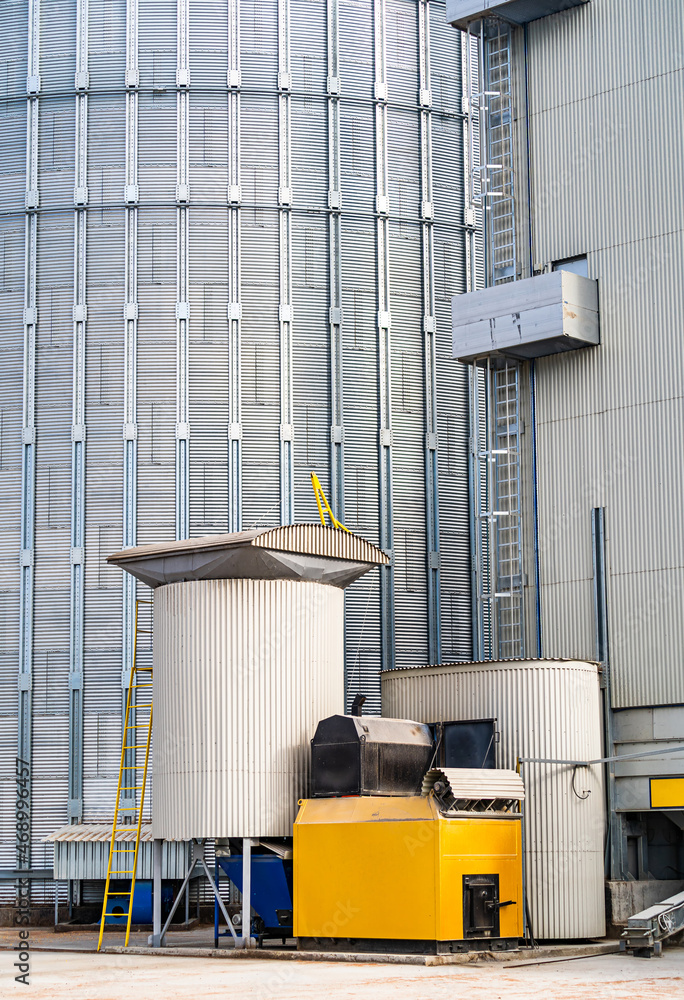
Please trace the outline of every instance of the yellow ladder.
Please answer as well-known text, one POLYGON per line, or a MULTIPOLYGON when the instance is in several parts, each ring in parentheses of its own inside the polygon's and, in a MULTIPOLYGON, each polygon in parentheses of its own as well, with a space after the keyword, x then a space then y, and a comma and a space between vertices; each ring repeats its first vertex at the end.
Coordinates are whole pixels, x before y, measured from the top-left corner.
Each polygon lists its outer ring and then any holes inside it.
POLYGON ((152 667, 142 667, 137 664, 138 635, 142 633, 150 634, 152 630, 139 628, 139 605, 153 602, 136 599, 133 662, 126 703, 119 774, 103 905, 97 951, 101 948, 108 902, 113 897, 120 897, 122 912, 127 912, 127 922, 124 946, 128 946, 131 923, 136 876, 152 729, 152 667), (130 878, 130 888, 126 891, 110 891, 110 882, 130 878), (131 863, 131 868, 122 870, 113 866, 119 855, 124 855, 124 863, 131 863), (137 691, 148 692, 149 698, 146 703, 141 693, 142 704, 138 700, 137 691), (121 805, 122 792, 128 792, 123 801, 134 801, 132 805, 121 805), (138 751, 144 751, 144 764, 138 765, 138 751), (120 840, 122 835, 129 837, 134 832, 135 839, 120 840))

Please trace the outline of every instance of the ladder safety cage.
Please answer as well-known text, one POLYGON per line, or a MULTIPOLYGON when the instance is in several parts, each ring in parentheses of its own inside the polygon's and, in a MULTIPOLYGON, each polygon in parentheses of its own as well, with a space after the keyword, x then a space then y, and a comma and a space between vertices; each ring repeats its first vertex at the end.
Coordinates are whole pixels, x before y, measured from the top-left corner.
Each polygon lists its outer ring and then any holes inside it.
MULTIPOLYGON (((471 546, 473 605, 473 657, 479 660, 524 657, 524 613, 521 496, 520 421, 520 365, 510 360, 486 357, 472 363, 469 390, 470 426, 470 480, 472 535, 471 546)), ((484 234, 484 282, 487 287, 517 280, 513 155, 513 123, 510 25, 499 18, 490 16, 468 24, 465 47, 467 96, 464 105, 468 132, 467 155, 471 174, 467 194, 472 208, 482 213, 484 234)))
POLYGON ((103 904, 97 950, 101 948, 110 898, 116 897, 121 910, 127 917, 124 947, 128 946, 131 926, 137 867, 145 800, 153 721, 152 706, 153 669, 151 665, 141 665, 139 660, 138 637, 143 634, 151 635, 151 628, 142 628, 140 620, 140 605, 153 605, 151 600, 136 599, 135 608, 135 624, 132 669, 128 687, 122 732, 122 747, 103 904), (127 890, 111 889, 111 883, 123 879, 129 882, 127 890), (119 855, 125 856, 124 865, 124 869, 118 866, 119 855), (138 696, 137 691, 146 692, 138 696))

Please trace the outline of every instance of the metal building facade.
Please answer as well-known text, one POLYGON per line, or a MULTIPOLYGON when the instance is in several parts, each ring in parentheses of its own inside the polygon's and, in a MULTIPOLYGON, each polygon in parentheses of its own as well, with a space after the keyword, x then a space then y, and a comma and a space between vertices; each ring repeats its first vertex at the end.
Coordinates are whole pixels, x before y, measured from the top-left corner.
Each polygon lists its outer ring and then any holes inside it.
MULTIPOLYGON (((526 16, 481 21, 469 26, 485 52, 495 45, 497 84, 479 104, 485 146, 502 148, 501 80, 510 81, 512 152, 493 164, 501 176, 511 166, 509 231, 514 245, 507 270, 497 269, 504 242, 494 226, 487 230, 488 282, 515 281, 502 314, 522 330, 520 295, 536 295, 555 270, 571 271, 598 292, 599 344, 557 355, 537 344, 529 363, 495 343, 484 354, 487 371, 518 369, 517 425, 523 438, 520 447, 529 485, 521 478, 522 579, 527 579, 526 622, 534 620, 536 636, 526 629, 527 645, 540 655, 599 660, 602 666, 606 755, 626 758, 607 762, 611 829, 607 855, 610 879, 669 879, 681 869, 683 796, 670 795, 667 808, 655 805, 651 791, 684 771, 684 674, 681 668, 684 545, 679 514, 684 477, 679 459, 684 365, 678 334, 684 319, 681 246, 684 217, 681 183, 684 149, 669 109, 680 108, 684 97, 684 17, 677 1, 596 0, 551 14, 543 1, 529 0, 526 16)), ((490 517, 510 516, 510 508, 502 504, 490 517)), ((479 546, 479 566, 494 549, 479 546)), ((577 316, 564 295, 563 308, 577 316)))
POLYGON ((31 756, 33 783, 32 866, 49 866, 52 848, 41 839, 65 822, 93 822, 112 812, 120 738, 122 689, 131 668, 135 599, 148 593, 103 561, 107 553, 131 545, 317 518, 308 472, 315 468, 341 520, 392 554, 393 564, 354 586, 345 601, 348 691, 366 690, 369 708, 378 710, 380 666, 471 657, 467 480, 467 388, 462 368, 450 357, 450 297, 467 288, 467 238, 463 223, 462 35, 446 23, 443 3, 422 0, 7 0, 0 10, 0 128, 4 153, 0 191, 1 313, 0 509, 3 527, 0 596, 2 822, 0 868, 14 867, 14 754, 31 756))
POLYGON ((681 179, 684 163, 681 136, 664 109, 681 107, 684 100, 684 20, 677 0, 656 0, 648 5, 635 1, 594 0, 584 7, 528 25, 530 135, 533 230, 532 257, 536 268, 586 253, 589 278, 599 278, 600 347, 536 361, 542 628, 544 655, 596 657, 590 508, 606 507, 607 581, 613 707, 684 703, 682 592, 684 585, 684 541, 680 513, 684 476, 677 455, 683 417, 684 358, 677 333, 684 321, 684 274, 681 249, 684 209, 681 179))

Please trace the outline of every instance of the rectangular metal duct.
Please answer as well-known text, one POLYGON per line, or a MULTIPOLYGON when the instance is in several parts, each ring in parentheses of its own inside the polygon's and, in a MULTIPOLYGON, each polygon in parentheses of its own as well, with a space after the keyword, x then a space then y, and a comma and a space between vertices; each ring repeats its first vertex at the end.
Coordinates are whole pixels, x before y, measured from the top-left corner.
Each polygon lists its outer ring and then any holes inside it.
POLYGON ((550 355, 599 344, 598 287, 596 281, 570 272, 559 270, 519 281, 486 288, 452 300, 453 335, 453 356, 466 363, 491 354, 499 354, 522 360, 550 355))
POLYGON ((499 15, 514 24, 519 25, 587 3, 590 0, 447 0, 446 6, 447 20, 455 26, 465 29, 468 22, 487 16, 499 15))

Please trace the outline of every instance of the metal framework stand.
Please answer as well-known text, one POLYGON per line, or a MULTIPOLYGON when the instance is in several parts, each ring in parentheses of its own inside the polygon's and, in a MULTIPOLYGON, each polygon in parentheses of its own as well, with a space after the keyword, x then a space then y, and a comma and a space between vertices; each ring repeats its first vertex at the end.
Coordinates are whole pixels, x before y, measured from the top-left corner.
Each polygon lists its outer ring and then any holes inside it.
MULTIPOLYGON (((153 880, 154 909, 153 914, 153 933, 148 940, 148 944, 153 947, 163 947, 166 933, 172 921, 179 904, 184 895, 191 878, 195 875, 198 868, 204 871, 219 907, 226 921, 237 948, 250 947, 254 946, 253 939, 246 943, 244 937, 239 938, 235 931, 212 874, 204 859, 204 841, 192 841, 192 853, 189 867, 183 882, 164 925, 159 930, 161 923, 161 841, 155 841, 153 880)), ((247 892, 245 898, 250 899, 247 892)))

